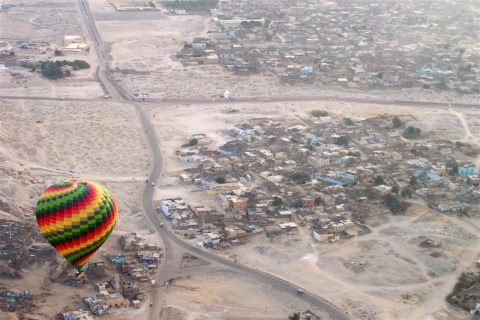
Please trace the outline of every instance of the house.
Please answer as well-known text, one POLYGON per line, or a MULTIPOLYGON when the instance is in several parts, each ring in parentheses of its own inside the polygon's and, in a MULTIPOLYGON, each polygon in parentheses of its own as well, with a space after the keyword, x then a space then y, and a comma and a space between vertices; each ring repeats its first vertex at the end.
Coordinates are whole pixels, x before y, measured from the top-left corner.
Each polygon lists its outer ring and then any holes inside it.
POLYGON ((89 263, 88 268, 94 275, 100 278, 104 276, 105 276, 105 265, 103 261, 99 261, 97 262, 89 263))
POLYGON ((206 241, 206 243, 210 243, 214 245, 219 243, 220 241, 220 235, 219 235, 215 233, 211 232, 205 235, 206 241))
POLYGON ((302 200, 302 206, 303 208, 314 207, 315 205, 315 199, 311 197, 303 197, 302 200))
POLYGON ((121 255, 111 255, 109 258, 112 263, 116 264, 120 264, 125 262, 125 256, 121 255))
POLYGON ((180 198, 176 198, 178 199, 167 199, 161 202, 160 210, 162 211, 167 218, 172 219, 174 214, 176 213, 181 214, 182 212, 189 211, 187 206, 186 206, 184 201, 180 198))
POLYGON ((232 210, 234 212, 241 212, 245 210, 246 208, 246 203, 245 199, 235 197, 231 197, 228 201, 229 202, 229 206, 232 210))
POLYGON ((180 174, 180 180, 183 182, 192 182, 192 178, 187 174, 183 173, 184 174, 180 174))
POLYGON ((232 140, 234 141, 229 141, 223 145, 219 147, 218 152, 224 155, 229 157, 234 156, 241 153, 245 151, 247 146, 245 142, 241 140, 232 140))
POLYGON ((282 231, 287 231, 298 230, 298 226, 293 222, 288 222, 284 223, 280 223, 279 226, 282 231))
POLYGON ((122 284, 122 291, 121 291, 124 297, 128 299, 136 299, 139 293, 140 293, 140 289, 138 283, 136 282, 127 281, 123 281, 122 284))
POLYGON ((450 212, 459 210, 462 206, 460 203, 452 203, 450 204, 439 204, 438 207, 439 211, 442 212, 450 212))
POLYGON ((345 204, 347 201, 347 195, 345 193, 341 192, 341 193, 331 195, 335 200, 335 205, 345 204))
POLYGON ((265 230, 267 237, 279 234, 283 233, 282 232, 282 228, 281 230, 280 226, 267 226, 266 225, 265 230))
POLYGON ((476 174, 474 175, 468 175, 467 178, 467 183, 472 185, 475 186, 479 186, 480 184, 480 176, 476 174))
POLYGON ((217 51, 217 54, 220 59, 231 59, 235 58, 235 53, 231 50, 221 50, 217 51))
POLYGON ((253 135, 255 134, 255 130, 252 125, 246 124, 240 124, 242 125, 237 125, 232 128, 232 130, 236 132, 240 137, 243 137, 249 135, 253 135))
POLYGON ((379 196, 383 196, 388 194, 391 193, 392 187, 388 186, 381 184, 383 185, 374 186, 372 189, 372 190, 375 194, 379 196))
POLYGON ((175 14, 180 15, 185 15, 187 14, 186 10, 182 9, 176 9, 174 10, 175 14))
POLYGON ((297 165, 297 163, 293 160, 285 160, 284 163, 289 169, 295 169, 297 165))
POLYGON ((354 172, 346 171, 345 172, 341 172, 337 174, 337 178, 338 178, 345 181, 354 182, 356 179, 355 174, 354 172))
POLYGON ((308 163, 317 168, 328 166, 330 163, 331 159, 327 157, 321 157, 309 156, 308 159, 308 163))
POLYGON ((192 42, 192 48, 195 49, 206 49, 208 41, 207 39, 203 38, 195 38, 192 42))

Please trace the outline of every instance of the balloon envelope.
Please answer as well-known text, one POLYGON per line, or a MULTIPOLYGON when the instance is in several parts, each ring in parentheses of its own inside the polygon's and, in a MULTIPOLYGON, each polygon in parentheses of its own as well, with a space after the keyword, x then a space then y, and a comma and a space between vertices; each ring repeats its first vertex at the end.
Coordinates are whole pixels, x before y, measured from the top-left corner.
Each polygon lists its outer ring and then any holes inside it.
POLYGON ((98 183, 86 180, 78 180, 70 179, 53 184, 41 194, 36 207, 36 218, 39 229, 46 239, 55 249, 62 256, 80 272, 85 264, 103 244, 109 237, 116 223, 117 217, 117 202, 107 189, 98 183))

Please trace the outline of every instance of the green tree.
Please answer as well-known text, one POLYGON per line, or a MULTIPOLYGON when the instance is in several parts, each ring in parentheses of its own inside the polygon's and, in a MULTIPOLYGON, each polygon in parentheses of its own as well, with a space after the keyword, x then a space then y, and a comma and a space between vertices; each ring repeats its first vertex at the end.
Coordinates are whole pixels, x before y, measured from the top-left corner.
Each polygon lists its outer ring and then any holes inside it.
POLYGON ((386 194, 383 198, 386 204, 389 208, 390 210, 393 214, 397 214, 406 211, 410 205, 407 203, 403 201, 401 201, 397 198, 391 194, 386 194))
POLYGON ((298 172, 294 172, 291 176, 292 180, 293 180, 297 183, 301 184, 305 184, 309 179, 309 176, 306 174, 302 172, 296 171, 298 172))
POLYGON ((300 317, 300 312, 296 312, 291 315, 289 315, 288 320, 298 320, 302 319, 300 317))
POLYGON ((222 184, 226 183, 226 178, 222 176, 215 178, 215 182, 220 183, 218 184, 222 184))
POLYGON ((51 61, 47 61, 41 64, 41 72, 44 77, 51 79, 59 79, 63 77, 64 75, 63 71, 59 66, 59 65, 51 61))
POLYGON ((343 145, 347 146, 348 144, 348 137, 344 135, 343 135, 339 137, 335 140, 335 144, 339 145, 343 145))
POLYGON ((201 50, 195 50, 192 55, 192 57, 200 57, 204 56, 205 52, 201 50))
POLYGON ((421 133, 421 129, 411 126, 410 126, 404 131, 403 136, 404 138, 409 139, 416 139, 420 137, 421 133))
POLYGON ((411 198, 413 194, 412 190, 408 188, 401 191, 401 196, 403 197, 407 197, 411 198))
POLYGON ((354 124, 353 120, 350 118, 345 118, 343 119, 346 125, 350 126, 354 124))
POLYGON ((394 127, 397 128, 399 128, 403 126, 403 122, 400 120, 398 116, 396 116, 394 117, 392 122, 394 127))
POLYGON ((275 196, 273 198, 273 206, 276 206, 277 207, 282 205, 283 203, 283 202, 282 198, 275 196))
POLYGON ((320 117, 324 117, 328 116, 328 112, 323 110, 313 110, 312 112, 311 110, 311 115, 318 118, 320 117))
POLYGON ((450 174, 448 175, 453 175, 451 176, 458 174, 458 170, 459 166, 458 164, 455 164, 452 168, 448 173, 450 174))
POLYGON ((417 185, 418 181, 417 177, 413 176, 412 176, 409 182, 410 185, 413 186, 417 185))
POLYGON ((54 55, 57 56, 61 56, 62 55, 62 51, 57 49, 54 50, 54 55))
POLYGON ((397 185, 393 185, 395 186, 392 186, 392 193, 397 194, 401 191, 400 190, 398 186, 397 185))
POLYGON ((376 186, 385 184, 385 182, 382 176, 378 175, 377 175, 374 180, 374 185, 376 186))
POLYGON ((189 146, 194 146, 198 144, 198 140, 194 138, 189 141, 189 146))
POLYGON ((325 204, 324 200, 320 197, 316 197, 314 200, 316 206, 317 205, 325 204))

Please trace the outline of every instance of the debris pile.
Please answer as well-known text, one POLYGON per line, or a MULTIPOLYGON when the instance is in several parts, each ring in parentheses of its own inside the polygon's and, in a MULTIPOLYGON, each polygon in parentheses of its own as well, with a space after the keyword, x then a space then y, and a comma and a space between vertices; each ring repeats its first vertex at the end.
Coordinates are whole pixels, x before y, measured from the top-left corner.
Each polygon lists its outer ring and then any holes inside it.
POLYGON ((44 263, 48 261, 54 261, 56 254, 51 246, 45 241, 43 236, 38 231, 36 227, 30 224, 6 220, 0 220, 0 228, 2 231, 0 234, 0 277, 6 277, 15 278, 20 276, 20 270, 29 269, 34 263, 44 263))

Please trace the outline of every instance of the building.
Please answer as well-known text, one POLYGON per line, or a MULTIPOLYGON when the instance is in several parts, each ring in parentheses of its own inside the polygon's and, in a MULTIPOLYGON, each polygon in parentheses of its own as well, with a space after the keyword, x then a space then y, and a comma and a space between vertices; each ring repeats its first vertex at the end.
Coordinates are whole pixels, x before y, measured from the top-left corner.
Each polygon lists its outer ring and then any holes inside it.
POLYGON ((458 175, 460 176, 464 176, 475 175, 476 173, 476 169, 475 164, 471 163, 461 163, 458 167, 458 175))
POLYGON ((105 276, 105 265, 103 261, 97 261, 99 262, 90 263, 88 268, 94 275, 100 278, 104 276, 105 276))
POLYGON ((379 196, 383 196, 388 194, 391 193, 392 187, 384 185, 380 185, 373 187, 372 190, 375 194, 379 196))
POLYGON ((123 281, 122 284, 122 293, 125 298, 130 299, 137 299, 138 294, 140 293, 140 289, 138 284, 137 282, 123 281))
POLYGON ((327 229, 325 229, 321 228, 323 229, 314 230, 312 234, 315 239, 320 242, 321 242, 332 239, 335 237, 335 234, 331 231, 327 229))
POLYGON ((246 203, 245 199, 235 197, 231 197, 228 201, 229 202, 229 206, 233 212, 241 212, 245 211, 246 207, 246 203))
POLYGON ((318 168, 330 165, 331 160, 330 158, 326 158, 310 156, 308 158, 308 163, 317 168, 318 168))
POLYGON ((242 125, 237 125, 232 128, 232 130, 236 132, 240 137, 244 137, 248 135, 253 135, 255 134, 255 130, 251 125, 247 124, 240 124, 242 125))
POLYGON ((207 39, 203 38, 195 38, 192 42, 192 48, 195 49, 206 49, 208 41, 207 39))
POLYGON ((78 44, 83 43, 83 41, 82 36, 78 35, 65 35, 63 39, 63 44, 66 46, 73 43, 74 44, 78 44))
POLYGON ((62 48, 62 52, 66 52, 65 53, 69 52, 78 53, 83 52, 85 53, 90 51, 91 45, 90 43, 71 43, 62 48))

